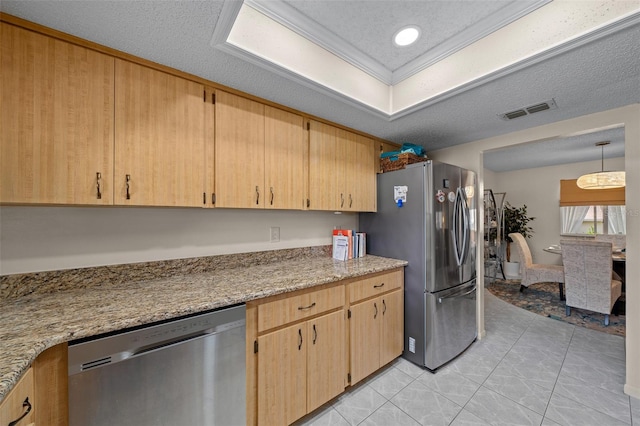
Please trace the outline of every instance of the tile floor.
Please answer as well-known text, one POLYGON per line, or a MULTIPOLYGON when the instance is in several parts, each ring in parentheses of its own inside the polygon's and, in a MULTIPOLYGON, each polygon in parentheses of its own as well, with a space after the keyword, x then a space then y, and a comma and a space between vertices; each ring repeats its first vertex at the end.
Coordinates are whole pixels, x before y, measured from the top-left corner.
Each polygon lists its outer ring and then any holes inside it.
POLYGON ((640 401, 623 394, 625 367, 624 338, 586 329, 537 315, 508 304, 485 291, 485 318, 486 338, 473 344, 466 352, 434 374, 400 358, 370 378, 301 420, 295 425, 367 425, 392 426, 415 425, 499 425, 588 426, 640 425, 640 401))

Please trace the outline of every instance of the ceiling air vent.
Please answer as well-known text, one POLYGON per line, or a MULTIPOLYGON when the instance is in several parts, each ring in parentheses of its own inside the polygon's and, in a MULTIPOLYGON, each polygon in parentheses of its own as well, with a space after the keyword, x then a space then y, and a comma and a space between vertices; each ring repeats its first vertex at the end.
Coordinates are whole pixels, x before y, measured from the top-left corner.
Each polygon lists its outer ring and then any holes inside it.
POLYGON ((557 108, 557 106, 554 99, 540 103, 504 113, 498 115, 501 119, 506 120, 510 120, 543 111, 557 108))

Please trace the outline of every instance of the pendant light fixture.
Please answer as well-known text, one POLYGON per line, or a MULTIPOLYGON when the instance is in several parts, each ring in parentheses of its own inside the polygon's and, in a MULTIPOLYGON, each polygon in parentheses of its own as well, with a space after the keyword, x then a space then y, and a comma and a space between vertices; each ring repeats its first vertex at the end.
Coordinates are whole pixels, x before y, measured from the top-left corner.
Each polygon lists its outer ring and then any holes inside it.
POLYGON ((604 171, 604 156, 603 151, 605 146, 610 144, 609 140, 594 144, 601 147, 601 171, 583 175, 578 178, 577 182, 577 186, 582 189, 609 189, 625 187, 625 171, 604 171))

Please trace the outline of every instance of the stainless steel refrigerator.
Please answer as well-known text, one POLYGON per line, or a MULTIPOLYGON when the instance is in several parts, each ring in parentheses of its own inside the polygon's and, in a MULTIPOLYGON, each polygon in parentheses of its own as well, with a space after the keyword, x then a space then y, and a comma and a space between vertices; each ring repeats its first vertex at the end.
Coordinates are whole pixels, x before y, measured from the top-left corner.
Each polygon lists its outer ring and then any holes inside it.
POLYGON ((377 179, 377 198, 378 208, 376 213, 361 213, 359 217, 359 229, 367 233, 367 253, 409 261, 405 271, 405 285, 404 358, 434 371, 463 352, 477 338, 476 315, 476 291, 477 197, 475 173, 449 164, 428 161, 407 166, 405 169, 379 174, 377 179))

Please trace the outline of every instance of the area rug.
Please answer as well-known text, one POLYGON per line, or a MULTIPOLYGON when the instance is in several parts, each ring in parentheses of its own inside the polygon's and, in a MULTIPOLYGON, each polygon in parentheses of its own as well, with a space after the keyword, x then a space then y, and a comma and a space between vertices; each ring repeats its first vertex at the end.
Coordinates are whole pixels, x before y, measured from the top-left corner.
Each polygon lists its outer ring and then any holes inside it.
MULTIPOLYGON (((624 336, 626 327, 625 314, 615 315, 616 307, 610 317, 610 326, 604 326, 604 314, 573 308, 571 310, 571 315, 567 317, 565 313, 565 302, 559 300, 558 283, 538 283, 530 285, 521 293, 519 280, 497 280, 492 283, 486 283, 487 290, 499 298, 511 304, 543 316, 583 327, 600 331, 611 334, 624 336)), ((623 304, 619 312, 624 312, 624 300, 619 300, 618 305, 623 304)))

